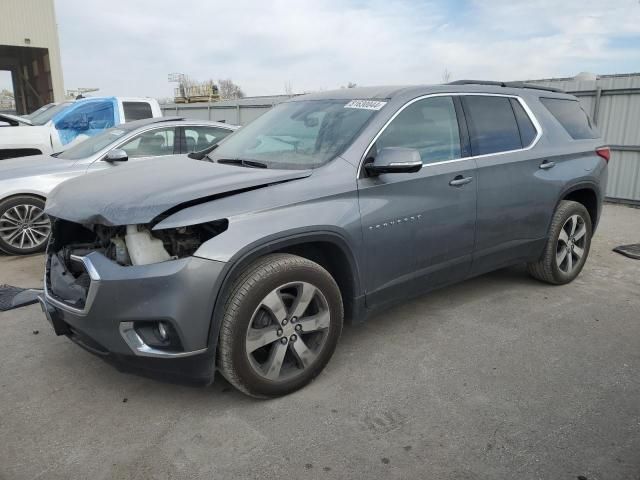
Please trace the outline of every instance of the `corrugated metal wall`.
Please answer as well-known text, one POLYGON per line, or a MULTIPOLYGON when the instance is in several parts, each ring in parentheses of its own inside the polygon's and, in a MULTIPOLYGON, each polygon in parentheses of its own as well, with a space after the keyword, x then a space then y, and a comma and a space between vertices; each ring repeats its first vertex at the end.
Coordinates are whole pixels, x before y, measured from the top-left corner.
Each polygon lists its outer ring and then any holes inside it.
MULTIPOLYGON (((539 84, 562 89, 577 96, 585 109, 595 121, 604 138, 605 143, 612 146, 612 156, 609 166, 609 176, 606 195, 612 199, 640 203, 640 74, 600 76, 596 81, 577 81, 573 79, 553 79, 530 81, 539 84)), ((235 101, 218 102, 209 104, 192 104, 166 105, 162 107, 165 115, 183 115, 189 118, 216 120, 234 124, 244 125, 257 118, 273 106, 289 98, 288 96, 246 98, 235 101)))
POLYGON ((573 79, 554 79, 535 81, 535 83, 562 89, 577 96, 585 109, 595 121, 607 144, 612 147, 612 156, 609 166, 609 175, 607 187, 607 197, 621 201, 640 202, 640 74, 629 74, 625 75, 616 75, 600 76, 597 80, 585 81, 577 81, 573 79))

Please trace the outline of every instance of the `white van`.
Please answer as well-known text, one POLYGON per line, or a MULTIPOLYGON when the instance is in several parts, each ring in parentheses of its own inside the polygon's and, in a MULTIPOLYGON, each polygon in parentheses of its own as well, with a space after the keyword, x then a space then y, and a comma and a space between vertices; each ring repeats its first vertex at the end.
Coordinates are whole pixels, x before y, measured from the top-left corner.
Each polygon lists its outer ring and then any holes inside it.
POLYGON ((93 97, 69 102, 64 102, 47 109, 29 119, 4 115, 0 114, 0 160, 9 158, 62 151, 70 146, 113 126, 126 122, 148 118, 162 117, 162 113, 157 100, 148 98, 98 97, 93 97))

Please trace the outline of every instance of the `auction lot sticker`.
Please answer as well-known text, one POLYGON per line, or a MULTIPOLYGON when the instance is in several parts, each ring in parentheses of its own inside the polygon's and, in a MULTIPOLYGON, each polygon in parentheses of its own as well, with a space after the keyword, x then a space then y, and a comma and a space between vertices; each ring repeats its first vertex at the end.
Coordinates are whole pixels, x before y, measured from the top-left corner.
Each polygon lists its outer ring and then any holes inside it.
POLYGON ((352 100, 345 105, 344 108, 364 109, 371 110, 380 110, 388 102, 369 100, 352 100))

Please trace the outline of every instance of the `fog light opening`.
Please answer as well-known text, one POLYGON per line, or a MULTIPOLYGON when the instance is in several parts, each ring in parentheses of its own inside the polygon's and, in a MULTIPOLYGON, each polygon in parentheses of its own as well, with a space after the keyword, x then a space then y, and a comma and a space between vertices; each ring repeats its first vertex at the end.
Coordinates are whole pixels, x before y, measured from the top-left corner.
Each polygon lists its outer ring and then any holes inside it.
POLYGON ((183 346, 177 331, 170 321, 162 320, 157 320, 155 321, 138 321, 134 322, 135 331, 143 342, 150 347, 163 350, 177 352, 183 351, 183 346))

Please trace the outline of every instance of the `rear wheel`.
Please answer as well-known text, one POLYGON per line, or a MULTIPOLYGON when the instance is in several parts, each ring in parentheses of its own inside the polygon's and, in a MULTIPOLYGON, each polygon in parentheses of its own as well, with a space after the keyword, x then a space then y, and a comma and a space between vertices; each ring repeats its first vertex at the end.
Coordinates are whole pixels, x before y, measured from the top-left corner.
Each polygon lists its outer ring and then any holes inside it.
POLYGON ((0 249, 8 254, 21 255, 31 254, 43 251, 46 246, 51 230, 50 220, 44 212, 45 202, 40 198, 27 195, 20 195, 0 202, 0 249))
POLYGON ((576 278, 584 266, 589 252, 592 234, 592 226, 590 217, 586 209, 582 204, 572 201, 561 201, 553 217, 548 240, 542 257, 537 262, 528 264, 528 271, 533 277, 551 284, 567 284, 576 278))
POLYGON ((329 273, 319 265, 305 258, 287 254, 276 254, 267 256, 252 264, 234 284, 226 302, 219 344, 219 369, 228 381, 243 392, 255 397, 273 397, 287 394, 304 386, 322 371, 335 350, 342 329, 343 317, 342 300, 338 286, 329 273))

